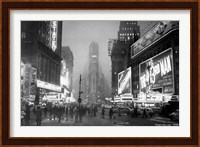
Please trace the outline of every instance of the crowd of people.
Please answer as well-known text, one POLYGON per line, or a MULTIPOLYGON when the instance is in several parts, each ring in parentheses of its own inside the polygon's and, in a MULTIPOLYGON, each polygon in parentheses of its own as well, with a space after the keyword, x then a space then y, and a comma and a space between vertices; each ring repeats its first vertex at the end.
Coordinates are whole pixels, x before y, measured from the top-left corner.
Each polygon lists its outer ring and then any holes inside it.
MULTIPOLYGON (((85 117, 96 117, 99 110, 99 114, 98 116, 102 118, 103 119, 105 119, 105 115, 107 115, 107 118, 111 119, 115 119, 116 116, 121 117, 122 113, 125 113, 122 107, 115 107, 105 108, 104 106, 96 104, 82 104, 80 105, 77 103, 66 104, 62 103, 54 103, 48 102, 43 104, 35 105, 31 105, 28 103, 25 104, 25 108, 22 112, 21 115, 21 125, 24 126, 35 125, 39 126, 42 125, 42 121, 45 119, 49 121, 53 121, 59 123, 63 122, 67 123, 72 122, 78 123, 76 122, 82 122, 84 116, 85 117), (30 120, 32 120, 31 122, 30 124, 30 120)), ((132 117, 138 117, 139 113, 138 112, 137 107, 133 107, 131 111, 129 112, 132 117)), ((147 109, 143 109, 142 117, 144 118, 148 117, 146 110, 147 109)))
POLYGON ((94 104, 85 105, 71 104, 66 104, 52 103, 48 103, 41 105, 29 105, 29 103, 27 103, 25 104, 25 108, 22 112, 21 115, 21 124, 26 126, 33 125, 31 124, 30 123, 31 115, 29 114, 33 113, 35 116, 35 121, 38 126, 42 125, 42 121, 43 119, 47 119, 50 121, 56 121, 59 123, 62 121, 74 120, 74 122, 82 122, 82 118, 85 116, 92 117, 96 117, 97 115, 98 110, 98 106, 94 104))

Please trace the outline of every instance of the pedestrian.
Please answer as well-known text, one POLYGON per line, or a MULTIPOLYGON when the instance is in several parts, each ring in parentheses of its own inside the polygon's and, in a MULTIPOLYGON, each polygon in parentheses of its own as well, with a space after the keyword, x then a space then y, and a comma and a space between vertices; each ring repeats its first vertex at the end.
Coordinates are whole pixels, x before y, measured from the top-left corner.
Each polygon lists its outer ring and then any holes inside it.
POLYGON ((112 118, 113 112, 113 108, 111 107, 109 111, 109 116, 111 120, 112 118))
POLYGON ((102 111, 101 116, 102 118, 106 118, 104 117, 105 113, 105 109, 106 108, 102 107, 102 111))
POLYGON ((144 107, 143 112, 143 119, 145 117, 146 119, 146 109, 144 107))
POLYGON ((42 114, 42 110, 40 106, 37 106, 36 113, 36 122, 37 126, 41 126, 42 114))
POLYGON ((60 123, 61 122, 62 112, 62 107, 59 105, 58 104, 57 110, 57 114, 58 122, 60 123))
POLYGON ((48 112, 47 107, 45 104, 44 109, 44 115, 46 119, 47 114, 47 110, 48 112))
POLYGON ((70 106, 70 116, 72 120, 73 118, 73 112, 74 114, 73 110, 74 111, 72 106, 70 106))
POLYGON ((52 106, 52 110, 53 120, 57 119, 56 118, 56 105, 54 105, 52 106))
POLYGON ((82 106, 80 106, 78 110, 79 118, 79 122, 82 122, 83 110, 82 106))
POLYGON ((96 117, 96 115, 97 109, 95 105, 93 109, 94 113, 94 117, 96 117))
POLYGON ((119 106, 118 111, 118 116, 121 117, 121 110, 119 106))
POLYGON ((138 113, 137 111, 137 107, 135 107, 134 110, 134 117, 137 117, 138 113))
POLYGON ((78 110, 79 112, 78 107, 75 107, 74 111, 75 117, 75 122, 78 122, 78 114, 79 116, 78 110))
POLYGON ((65 113, 66 121, 68 121, 69 110, 67 105, 65 108, 65 113))
POLYGON ((25 112, 25 119, 24 117, 25 121, 25 125, 28 126, 29 125, 30 117, 30 105, 29 107, 28 102, 25 107, 26 107, 25 112))

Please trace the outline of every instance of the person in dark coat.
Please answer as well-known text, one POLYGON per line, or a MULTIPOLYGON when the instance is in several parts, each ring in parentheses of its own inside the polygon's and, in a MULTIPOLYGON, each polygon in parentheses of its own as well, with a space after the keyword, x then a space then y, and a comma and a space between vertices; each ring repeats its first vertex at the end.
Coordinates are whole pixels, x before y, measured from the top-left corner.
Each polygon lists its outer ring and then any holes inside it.
POLYGON ((101 116, 102 118, 106 118, 104 117, 105 113, 105 109, 106 108, 102 107, 102 111, 101 116))
POLYGON ((93 109, 94 113, 94 117, 96 117, 97 109, 97 107, 95 105, 93 109))
POLYGON ((36 115, 36 122, 37 126, 41 126, 42 116, 42 110, 40 106, 37 106, 36 115))
POLYGON ((60 123, 61 122, 62 112, 62 107, 60 106, 57 107, 57 112, 58 122, 60 123))
POLYGON ((49 116, 49 120, 52 120, 52 116, 53 112, 52 113, 53 109, 52 111, 52 106, 51 104, 48 108, 49 116))
POLYGON ((73 110, 74 112, 73 108, 74 109, 71 105, 70 107, 70 111, 69 109, 70 113, 70 116, 72 120, 73 118, 73 112, 74 114, 73 110))
POLYGON ((111 107, 109 111, 109 116, 111 120, 112 118, 113 112, 113 108, 111 107))
POLYGON ((143 119, 145 117, 146 118, 147 117, 146 113, 146 109, 144 107, 143 114, 143 119))
POLYGON ((24 120, 25 118, 25 125, 28 126, 29 125, 30 117, 30 107, 27 102, 26 106, 25 115, 24 120))
POLYGON ((119 106, 118 111, 118 116, 121 117, 121 108, 119 106))
POLYGON ((69 110, 67 105, 65 108, 65 113, 66 121, 68 121, 69 110))
POLYGON ((75 122, 78 122, 79 112, 79 108, 77 107, 75 107, 74 112, 75 118, 75 122))
POLYGON ((47 111, 47 106, 44 106, 44 114, 45 118, 46 118, 48 110, 47 111))

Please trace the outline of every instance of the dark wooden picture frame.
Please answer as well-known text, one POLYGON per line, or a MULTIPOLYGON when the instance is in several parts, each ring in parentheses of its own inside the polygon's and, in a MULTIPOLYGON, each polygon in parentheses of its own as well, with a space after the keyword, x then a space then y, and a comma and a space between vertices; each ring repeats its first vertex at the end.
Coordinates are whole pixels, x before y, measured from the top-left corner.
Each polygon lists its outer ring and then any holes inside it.
POLYGON ((2 2, 2 89, 1 87, 2 93, 2 144, 5 145, 194 145, 198 144, 198 30, 198 2, 2 2), (9 107, 10 99, 10 80, 10 71, 10 54, 11 54, 9 42, 10 34, 9 30, 10 24, 10 10, 23 10, 26 9, 41 10, 45 9, 58 10, 62 9, 69 10, 67 9, 80 10, 132 10, 136 9, 145 10, 161 10, 165 9, 170 10, 190 10, 191 16, 191 25, 190 38, 191 36, 190 47, 191 58, 190 65, 191 69, 190 72, 191 76, 190 79, 191 83, 190 87, 191 91, 190 101, 191 109, 191 121, 190 119, 191 125, 190 130, 191 134, 189 138, 183 137, 170 138, 146 137, 142 138, 130 137, 111 137, 113 138, 104 137, 100 138, 96 137, 78 137, 74 138, 70 137, 54 138, 46 138, 14 137, 10 137, 10 105, 9 107))

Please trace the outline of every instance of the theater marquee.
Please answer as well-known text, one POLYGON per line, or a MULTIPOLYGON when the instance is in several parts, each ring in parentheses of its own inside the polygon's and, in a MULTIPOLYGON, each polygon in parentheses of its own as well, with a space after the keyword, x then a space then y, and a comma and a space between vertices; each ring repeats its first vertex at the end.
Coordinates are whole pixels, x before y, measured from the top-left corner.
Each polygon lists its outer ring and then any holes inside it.
POLYGON ((140 80, 140 92, 148 93, 153 91, 166 94, 170 94, 174 93, 173 70, 173 63, 172 50, 171 48, 167 50, 147 60, 139 65, 139 70, 140 76, 139 74, 140 80))

